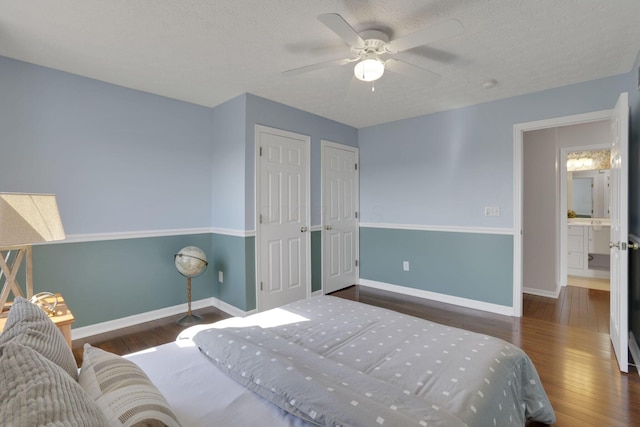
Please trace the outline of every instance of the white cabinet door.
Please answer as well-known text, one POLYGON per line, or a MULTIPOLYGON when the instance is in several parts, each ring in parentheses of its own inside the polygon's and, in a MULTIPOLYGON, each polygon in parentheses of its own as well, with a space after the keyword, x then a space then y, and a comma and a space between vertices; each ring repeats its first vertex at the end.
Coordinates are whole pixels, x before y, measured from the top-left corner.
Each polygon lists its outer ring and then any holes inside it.
POLYGON ((609 254, 609 248, 610 228, 604 226, 599 228, 589 227, 589 253, 600 254, 609 254))
POLYGON ((585 252, 585 227, 581 226, 568 226, 567 247, 568 254, 567 255, 567 265, 568 269, 581 270, 585 269, 586 265, 585 261, 586 257, 585 252))

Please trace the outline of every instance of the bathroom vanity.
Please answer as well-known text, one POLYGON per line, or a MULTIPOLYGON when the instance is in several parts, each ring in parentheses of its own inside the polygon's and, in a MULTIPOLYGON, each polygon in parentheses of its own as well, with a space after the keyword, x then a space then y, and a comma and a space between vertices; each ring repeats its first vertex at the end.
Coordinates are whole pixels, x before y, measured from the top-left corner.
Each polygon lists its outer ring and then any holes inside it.
POLYGON ((610 218, 569 218, 567 225, 567 272, 569 275, 598 278, 609 278, 609 262, 610 218))

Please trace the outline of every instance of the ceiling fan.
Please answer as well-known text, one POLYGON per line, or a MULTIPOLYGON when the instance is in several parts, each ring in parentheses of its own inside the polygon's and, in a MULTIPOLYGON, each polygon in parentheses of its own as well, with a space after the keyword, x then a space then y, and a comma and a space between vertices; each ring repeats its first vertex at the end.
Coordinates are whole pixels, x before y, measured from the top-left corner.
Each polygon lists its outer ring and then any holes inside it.
POLYGON ((385 32, 374 29, 365 30, 359 33, 337 13, 326 13, 318 16, 319 20, 340 37, 351 47, 351 57, 313 64, 285 71, 283 75, 295 75, 327 67, 356 63, 354 67, 354 75, 359 81, 372 82, 382 77, 386 69, 414 78, 427 81, 439 78, 439 74, 388 56, 439 40, 458 35, 463 32, 463 26, 458 20, 452 19, 427 27, 405 36, 391 40, 385 32))

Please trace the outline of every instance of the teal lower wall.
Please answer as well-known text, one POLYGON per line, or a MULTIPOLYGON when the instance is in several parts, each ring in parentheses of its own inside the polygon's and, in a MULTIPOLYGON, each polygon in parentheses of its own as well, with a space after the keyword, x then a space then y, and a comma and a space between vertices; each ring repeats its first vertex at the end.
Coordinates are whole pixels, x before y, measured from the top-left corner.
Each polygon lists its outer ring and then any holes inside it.
POLYGON ((257 308, 256 301, 256 272, 255 268, 256 264, 255 251, 255 237, 249 237, 244 239, 245 249, 245 266, 244 270, 246 295, 245 300, 246 302, 244 311, 248 311, 253 310, 257 308))
MULTIPOLYGON (((214 297, 243 311, 256 310, 255 273, 255 238, 215 234, 205 234, 125 239, 42 245, 33 246, 33 270, 34 292, 50 291, 62 294, 75 316, 74 328, 86 326, 186 303, 187 299, 186 279, 177 272, 174 265, 174 255, 183 247, 193 245, 205 250, 209 264, 204 274, 192 280, 192 301, 214 297), (218 271, 223 271, 223 283, 218 283, 218 271)), ((312 232, 312 291, 321 289, 321 273, 320 232, 312 232)), ((19 283, 24 286, 24 268, 18 276, 19 283)))
POLYGON ((499 305, 513 306, 513 236, 509 235, 430 231, 423 231, 360 227, 360 278, 458 297, 471 299, 499 305), (403 271, 403 261, 409 261, 410 271, 403 271))
POLYGON ((218 234, 212 234, 211 254, 212 252, 210 267, 214 273, 216 286, 218 290, 217 298, 244 311, 249 311, 256 308, 255 284, 255 237, 242 237, 218 234), (223 271, 223 283, 218 283, 218 271, 223 271))
MULTIPOLYGON (((48 291, 61 293, 75 316, 74 328, 81 327, 176 305, 187 302, 186 278, 179 274, 174 265, 174 255, 183 247, 193 245, 203 249, 211 261, 211 234, 190 235, 113 240, 77 243, 61 243, 33 247, 33 272, 34 292, 48 291)), ((219 289, 214 278, 214 270, 210 265, 204 274, 192 280, 192 299, 197 300, 219 295, 219 289)))
MULTIPOLYGON (((205 250, 210 264, 206 272, 192 281, 192 299, 197 300, 214 297, 243 311, 256 309, 255 276, 255 237, 242 237, 217 234, 191 235, 142 238, 33 246, 34 291, 61 292, 76 317, 74 327, 81 327, 186 303, 186 279, 175 270, 173 255, 184 246, 195 245, 205 250), (218 283, 218 270, 223 272, 223 283, 218 283)), ((508 235, 388 229, 360 227, 360 278, 507 306, 513 305, 513 237, 508 235), (402 261, 410 261, 410 271, 402 271, 402 261)), ((311 235, 311 262, 312 292, 321 291, 322 280, 321 261, 321 231, 313 231, 311 235)))

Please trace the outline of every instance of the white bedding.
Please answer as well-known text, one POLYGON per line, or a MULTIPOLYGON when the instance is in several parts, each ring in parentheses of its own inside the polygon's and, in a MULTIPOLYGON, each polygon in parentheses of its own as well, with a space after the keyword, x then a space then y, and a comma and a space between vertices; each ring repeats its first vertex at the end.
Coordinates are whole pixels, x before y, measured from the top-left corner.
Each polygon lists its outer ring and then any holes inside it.
POLYGON ((234 381, 215 367, 190 340, 181 340, 124 356, 140 366, 162 393, 174 411, 182 425, 186 427, 237 426, 263 425, 276 427, 285 426, 297 427, 308 426, 304 421, 285 412, 234 381))

